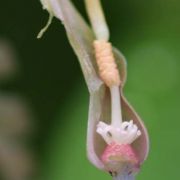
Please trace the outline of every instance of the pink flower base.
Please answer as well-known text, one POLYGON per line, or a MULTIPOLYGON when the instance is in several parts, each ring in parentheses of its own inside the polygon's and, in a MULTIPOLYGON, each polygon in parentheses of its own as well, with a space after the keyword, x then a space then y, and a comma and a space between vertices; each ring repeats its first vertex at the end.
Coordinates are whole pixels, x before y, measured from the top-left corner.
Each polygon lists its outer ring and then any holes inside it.
POLYGON ((121 145, 114 143, 112 143, 106 147, 101 157, 102 161, 104 164, 107 171, 114 173, 120 173, 125 171, 129 173, 136 172, 139 168, 139 161, 137 156, 131 145, 127 144, 123 144, 121 145))

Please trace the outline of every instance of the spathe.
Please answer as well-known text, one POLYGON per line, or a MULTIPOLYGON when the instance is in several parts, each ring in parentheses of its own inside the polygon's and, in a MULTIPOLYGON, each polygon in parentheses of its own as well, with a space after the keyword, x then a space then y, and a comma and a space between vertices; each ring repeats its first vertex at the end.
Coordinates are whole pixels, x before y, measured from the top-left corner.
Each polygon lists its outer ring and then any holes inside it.
MULTIPOLYGON (((105 146, 105 143, 101 137, 96 133, 96 126, 99 121, 103 121, 108 122, 110 118, 110 94, 108 89, 100 79, 98 74, 95 57, 94 58, 93 42, 95 39, 93 32, 83 19, 79 13, 72 4, 69 0, 41 0, 42 4, 44 2, 46 3, 44 7, 45 8, 62 22, 65 28, 69 41, 75 52, 77 56, 88 88, 90 95, 89 114, 88 121, 87 144, 87 151, 89 160, 98 168, 104 170, 104 166, 101 160, 100 161, 100 156, 105 146)), ((123 119, 132 119, 138 126, 142 134, 138 140, 134 142, 132 146, 135 149, 141 165, 147 157, 149 149, 149 140, 147 131, 142 121, 135 111, 125 98, 123 94, 123 87, 125 83, 126 79, 126 61, 123 55, 116 49, 114 49, 114 54, 120 75, 121 76, 122 86, 120 87, 121 95, 122 110, 123 114, 123 119)))

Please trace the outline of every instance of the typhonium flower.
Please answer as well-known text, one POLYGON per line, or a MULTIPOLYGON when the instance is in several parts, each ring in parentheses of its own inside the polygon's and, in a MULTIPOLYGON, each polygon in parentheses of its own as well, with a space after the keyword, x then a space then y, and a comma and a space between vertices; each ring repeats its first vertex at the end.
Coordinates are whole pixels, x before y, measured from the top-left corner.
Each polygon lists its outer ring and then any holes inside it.
POLYGON ((109 38, 109 31, 101 8, 100 0, 85 0, 88 13, 92 26, 93 30, 89 27, 69 0, 40 0, 44 8, 49 11, 50 16, 56 16, 63 24, 70 42, 77 56, 83 72, 90 94, 89 116, 88 121, 87 144, 88 159, 98 168, 111 173, 115 179, 128 180, 134 179, 134 174, 138 172, 140 167, 148 155, 149 141, 147 131, 143 123, 140 118, 124 97, 123 93, 123 89, 126 79, 126 61, 123 55, 108 42, 109 38), (108 58, 104 61, 104 57, 108 58))

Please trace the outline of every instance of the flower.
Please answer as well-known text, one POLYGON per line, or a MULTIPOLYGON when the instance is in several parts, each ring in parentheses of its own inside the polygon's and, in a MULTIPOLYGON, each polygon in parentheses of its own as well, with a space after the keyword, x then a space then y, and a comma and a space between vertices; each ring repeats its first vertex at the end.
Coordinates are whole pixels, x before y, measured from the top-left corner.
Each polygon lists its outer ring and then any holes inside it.
POLYGON ((63 24, 67 33, 68 38, 78 58, 90 95, 89 115, 88 120, 87 145, 88 158, 94 166, 102 170, 110 172, 116 180, 133 180, 135 175, 131 172, 136 173, 147 157, 149 148, 149 141, 148 134, 143 122, 123 95, 123 89, 126 79, 126 61, 123 55, 116 49, 111 47, 111 59, 113 56, 113 61, 112 66, 116 67, 120 78, 120 83, 115 83, 110 80, 107 86, 102 77, 99 76, 96 59, 94 55, 94 51, 93 44, 96 40, 108 43, 109 37, 109 33, 99 0, 85 0, 93 29, 91 29, 84 20, 76 9, 69 0, 41 0, 43 7, 49 11, 50 15, 58 18, 63 24), (99 5, 95 8, 93 4, 99 5), (97 13, 95 17, 95 9, 97 13))

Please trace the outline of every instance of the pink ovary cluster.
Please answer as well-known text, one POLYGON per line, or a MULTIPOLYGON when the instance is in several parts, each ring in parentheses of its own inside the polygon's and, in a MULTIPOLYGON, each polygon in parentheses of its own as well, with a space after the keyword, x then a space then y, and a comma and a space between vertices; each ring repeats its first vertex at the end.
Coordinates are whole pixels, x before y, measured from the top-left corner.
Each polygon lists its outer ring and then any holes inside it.
POLYGON ((101 157, 101 159, 104 164, 107 171, 111 172, 115 172, 119 173, 127 168, 127 171, 131 172, 134 171, 134 172, 138 170, 139 166, 139 161, 137 156, 131 145, 127 144, 122 144, 112 143, 106 147, 101 157))

